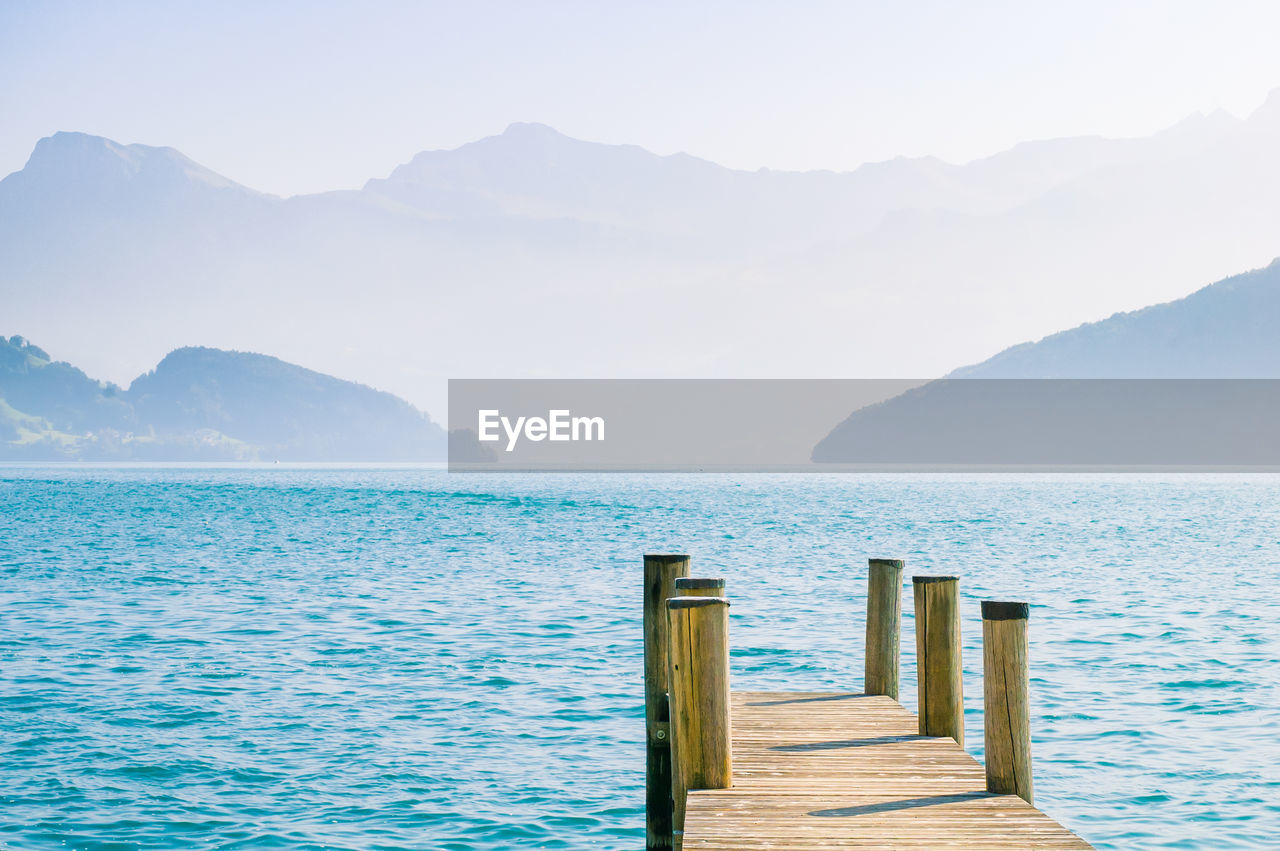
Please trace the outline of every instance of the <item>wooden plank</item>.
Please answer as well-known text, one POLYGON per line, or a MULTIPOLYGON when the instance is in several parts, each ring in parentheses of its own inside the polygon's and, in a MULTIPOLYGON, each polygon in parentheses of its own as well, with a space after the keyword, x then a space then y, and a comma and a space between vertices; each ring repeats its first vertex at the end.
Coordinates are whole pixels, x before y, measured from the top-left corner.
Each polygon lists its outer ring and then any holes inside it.
POLYGON ((878 849, 953 849, 958 848, 1089 849, 1086 842, 1017 796, 986 793, 985 769, 951 739, 919 736, 917 717, 888 696, 835 693, 732 693, 733 788, 688 793, 683 846, 688 849, 792 849, 802 851, 837 848, 878 849))

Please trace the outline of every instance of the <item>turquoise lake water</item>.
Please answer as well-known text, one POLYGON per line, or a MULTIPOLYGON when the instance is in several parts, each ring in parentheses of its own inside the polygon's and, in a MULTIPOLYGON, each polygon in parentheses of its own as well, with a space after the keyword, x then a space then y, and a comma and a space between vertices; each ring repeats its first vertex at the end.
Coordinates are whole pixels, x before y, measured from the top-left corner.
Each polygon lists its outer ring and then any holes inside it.
MULTIPOLYGON (((724 575, 732 598, 733 686, 760 689, 860 689, 866 557, 905 556, 908 572, 961 575, 968 749, 981 756, 980 598, 1031 601, 1032 727, 1037 805, 1102 848, 1260 848, 1280 845, 1280 481, 1274 475, 453 476, 431 469, 119 468, 0 467, 0 848, 635 849, 643 846, 641 556, 644 551, 691 552, 695 574, 724 575)), ((906 598, 902 701, 914 710, 913 626, 906 598)))

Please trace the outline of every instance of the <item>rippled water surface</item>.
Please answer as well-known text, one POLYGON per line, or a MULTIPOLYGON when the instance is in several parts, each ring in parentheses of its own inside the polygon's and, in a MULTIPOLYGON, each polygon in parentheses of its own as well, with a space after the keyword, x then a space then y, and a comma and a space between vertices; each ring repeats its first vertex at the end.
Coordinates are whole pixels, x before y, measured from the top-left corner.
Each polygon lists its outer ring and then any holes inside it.
MULTIPOLYGON (((1280 478, 1272 476, 935 475, 905 476, 449 476, 433 469, 0 468, 0 846, 18 848, 639 848, 644 844, 640 557, 644 551, 689 551, 697 572, 729 578, 735 687, 767 689, 860 688, 865 558, 904 555, 910 572, 957 572, 962 578, 969 750, 981 755, 980 598, 1030 600, 1036 803, 1101 848, 1276 847, 1280 833, 1280 478)), ((914 667, 905 656, 903 702, 914 708, 914 667)), ((912 647, 909 602, 904 647, 912 647)))

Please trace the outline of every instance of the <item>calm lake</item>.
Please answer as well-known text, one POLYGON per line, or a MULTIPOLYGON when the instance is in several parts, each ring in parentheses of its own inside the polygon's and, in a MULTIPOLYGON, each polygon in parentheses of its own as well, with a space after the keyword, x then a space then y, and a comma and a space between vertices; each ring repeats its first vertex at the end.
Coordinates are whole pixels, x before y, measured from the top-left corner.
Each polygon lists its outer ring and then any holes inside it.
MULTIPOLYGON (((645 551, 692 553, 695 574, 728 578, 735 688, 859 690, 867 556, 904 557, 911 573, 953 573, 961 576, 968 750, 982 756, 980 598, 1029 600, 1036 805, 1101 848, 1274 848, 1280 828, 1280 475, 451 475, 429 468, 7 466, 0 469, 0 846, 19 848, 635 849, 643 846, 643 698, 641 674, 641 556, 645 551)), ((910 597, 904 607, 903 703, 915 710, 910 597)))

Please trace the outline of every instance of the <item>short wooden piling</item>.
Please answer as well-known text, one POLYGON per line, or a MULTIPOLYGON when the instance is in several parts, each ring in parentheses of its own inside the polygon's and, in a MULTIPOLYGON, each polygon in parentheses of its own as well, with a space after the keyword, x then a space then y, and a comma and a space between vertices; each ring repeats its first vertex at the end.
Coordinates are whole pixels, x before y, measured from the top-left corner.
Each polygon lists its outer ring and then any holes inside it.
POLYGON ((913 589, 917 653, 919 734, 927 736, 951 737, 962 747, 964 742, 964 712, 960 622, 958 610, 958 576, 914 576, 913 589))
POLYGON ((668 695, 669 655, 669 622, 666 604, 668 598, 675 596, 674 581, 688 574, 690 559, 686 554, 645 554, 644 559, 644 606, 643 610, 646 737, 646 850, 672 848, 672 776, 668 695))
POLYGON ((869 559, 864 678, 864 693, 875 695, 888 695, 896 700, 899 692, 899 665, 903 560, 897 559, 869 559))
POLYGON ((1029 685, 1027 629, 1029 608, 1026 602, 983 601, 981 605, 983 625, 985 762, 987 791, 1018 796, 1033 804, 1029 718, 1029 685))
POLYGON ((728 601, 723 597, 685 596, 667 600, 670 623, 670 668, 669 679, 671 724, 673 847, 679 851, 682 846, 686 793, 692 789, 725 789, 732 785, 728 623, 728 601))
POLYGON ((695 596, 726 597, 725 590, 725 579, 721 578, 693 577, 680 577, 674 581, 675 596, 695 596))

